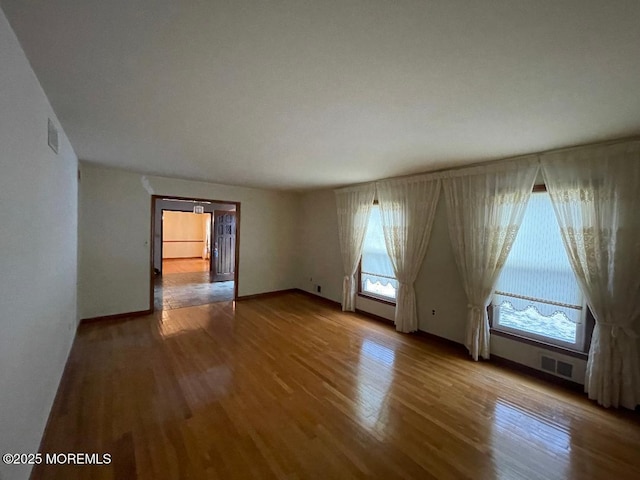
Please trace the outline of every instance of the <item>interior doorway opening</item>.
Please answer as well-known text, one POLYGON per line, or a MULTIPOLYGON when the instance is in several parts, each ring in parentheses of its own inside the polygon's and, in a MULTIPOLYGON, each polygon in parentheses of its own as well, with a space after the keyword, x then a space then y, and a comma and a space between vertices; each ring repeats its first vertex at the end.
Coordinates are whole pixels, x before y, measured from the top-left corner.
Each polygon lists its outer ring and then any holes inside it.
POLYGON ((159 196, 153 195, 152 200, 151 284, 150 301, 152 310, 167 310, 224 301, 236 300, 238 290, 239 230, 240 203, 205 199, 159 196))
POLYGON ((161 229, 162 255, 162 263, 159 270, 164 275, 179 273, 186 273, 207 272, 211 270, 211 223, 213 214, 208 212, 198 213, 162 209, 161 217, 162 223, 161 229))

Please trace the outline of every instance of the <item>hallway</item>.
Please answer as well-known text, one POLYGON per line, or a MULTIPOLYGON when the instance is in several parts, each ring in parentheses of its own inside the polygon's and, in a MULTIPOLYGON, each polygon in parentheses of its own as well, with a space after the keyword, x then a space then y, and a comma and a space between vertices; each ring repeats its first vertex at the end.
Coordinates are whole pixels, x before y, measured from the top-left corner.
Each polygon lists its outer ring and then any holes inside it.
POLYGON ((234 296, 234 281, 216 282, 211 282, 211 275, 209 271, 209 261, 198 259, 164 259, 163 264, 163 275, 156 275, 154 281, 154 310, 167 310, 207 304, 217 302, 233 300, 234 296))

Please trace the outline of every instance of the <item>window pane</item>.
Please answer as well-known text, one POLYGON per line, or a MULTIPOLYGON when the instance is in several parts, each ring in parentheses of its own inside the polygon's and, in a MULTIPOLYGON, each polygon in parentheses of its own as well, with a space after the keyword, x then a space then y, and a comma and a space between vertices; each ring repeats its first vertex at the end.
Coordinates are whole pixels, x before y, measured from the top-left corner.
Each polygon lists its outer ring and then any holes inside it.
POLYGON ((361 273, 361 291, 383 296, 395 299, 398 286, 394 276, 393 268, 386 249, 379 206, 374 205, 371 210, 368 228, 365 238, 363 249, 361 273))
POLYGON ((498 307, 495 312, 498 325, 536 334, 563 342, 574 344, 579 340, 579 330, 583 317, 583 297, 572 270, 563 244, 549 195, 545 192, 532 195, 517 237, 497 283, 494 305, 498 307))
POLYGON ((574 344, 578 341, 577 332, 578 324, 571 321, 561 312, 549 317, 542 315, 533 308, 527 308, 521 311, 515 309, 511 303, 509 298, 496 300, 496 305, 499 305, 498 320, 499 326, 506 327, 527 332, 563 342, 574 344))

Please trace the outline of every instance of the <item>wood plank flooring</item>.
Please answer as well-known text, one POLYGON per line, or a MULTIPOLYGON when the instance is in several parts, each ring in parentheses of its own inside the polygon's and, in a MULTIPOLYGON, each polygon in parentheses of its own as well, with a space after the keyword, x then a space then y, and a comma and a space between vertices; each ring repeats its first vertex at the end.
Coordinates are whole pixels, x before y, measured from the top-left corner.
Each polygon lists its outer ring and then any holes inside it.
POLYGON ((392 327, 355 314, 348 314, 296 292, 281 296, 164 311, 138 319, 81 325, 72 351, 40 451, 111 453, 113 462, 105 466, 36 466, 32 479, 233 479, 237 478, 326 479, 372 478, 463 479, 640 479, 640 424, 637 413, 602 409, 581 395, 485 362, 473 363, 463 351, 420 337, 395 333, 392 327))
POLYGON ((202 272, 208 272, 210 268, 209 260, 204 260, 200 258, 188 258, 182 259, 179 258, 175 259, 162 259, 162 268, 163 274, 183 273, 202 272))

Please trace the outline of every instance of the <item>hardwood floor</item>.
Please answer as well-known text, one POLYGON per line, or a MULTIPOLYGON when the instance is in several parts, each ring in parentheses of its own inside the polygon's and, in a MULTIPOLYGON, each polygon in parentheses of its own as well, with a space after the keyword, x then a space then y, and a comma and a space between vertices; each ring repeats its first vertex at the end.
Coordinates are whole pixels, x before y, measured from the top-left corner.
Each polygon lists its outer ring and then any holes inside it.
POLYGON ((581 395, 486 362, 473 363, 462 350, 417 336, 398 334, 390 326, 353 314, 346 313, 296 292, 280 296, 239 302, 226 302, 160 312, 138 319, 81 325, 73 348, 42 444, 42 452, 83 452, 110 453, 113 461, 107 466, 35 466, 32 479, 228 479, 232 478, 341 479, 349 478, 488 479, 640 479, 640 424, 637 413, 602 409, 581 395))
POLYGON ((162 259, 162 268, 163 274, 185 273, 200 272, 208 272, 210 268, 209 260, 204 260, 200 258, 187 258, 183 259, 162 259))
POLYGON ((163 310, 201 305, 216 302, 234 300, 234 281, 218 282, 212 282, 210 272, 195 272, 191 273, 179 273, 159 275, 154 278, 154 309, 163 310))

